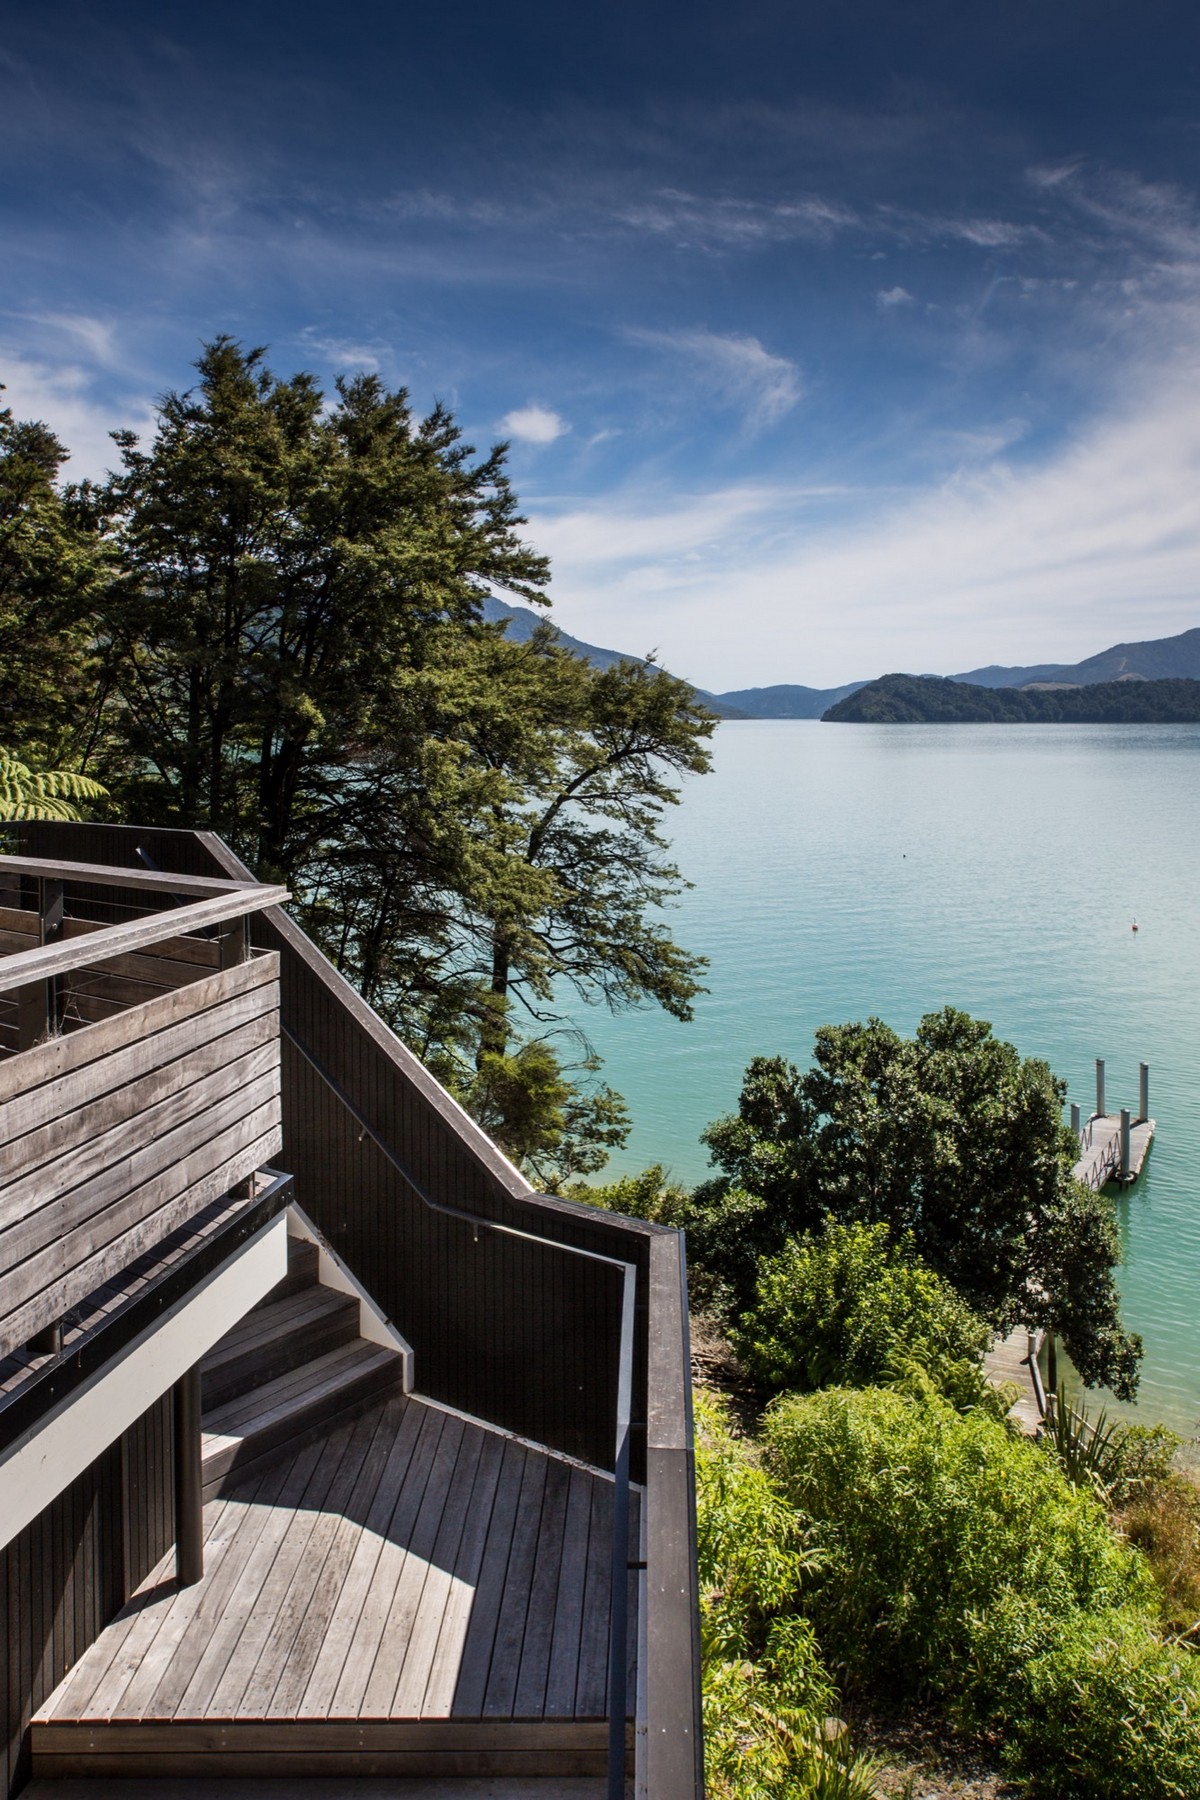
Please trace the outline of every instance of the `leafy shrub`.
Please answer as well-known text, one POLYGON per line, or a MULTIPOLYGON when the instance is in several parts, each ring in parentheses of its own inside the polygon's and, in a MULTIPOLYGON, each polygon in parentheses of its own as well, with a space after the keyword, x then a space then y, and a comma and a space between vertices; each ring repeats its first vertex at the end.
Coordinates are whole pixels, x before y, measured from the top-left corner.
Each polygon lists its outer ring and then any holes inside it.
POLYGON ((754 1448, 732 1434, 723 1405, 703 1391, 696 1396, 698 1553, 701 1593, 706 1778, 710 1800, 872 1800, 874 1764, 854 1756, 844 1732, 826 1728, 836 1695, 820 1659, 811 1623, 791 1610, 800 1583, 814 1567, 794 1511, 758 1462, 754 1448))
POLYGON ((751 1373, 771 1390, 903 1384, 915 1367, 959 1405, 984 1404, 989 1391, 979 1363, 991 1333, 939 1274, 922 1262, 909 1245, 897 1245, 885 1224, 828 1224, 820 1234, 795 1239, 762 1266, 757 1287, 757 1305, 738 1322, 733 1338, 751 1373))
POLYGON ((680 1228, 685 1224, 688 1201, 687 1190, 668 1180, 662 1164, 653 1164, 638 1174, 605 1184, 591 1185, 580 1182, 571 1185, 564 1190, 570 1199, 655 1223, 680 1228))
POLYGON ((8 749, 0 747, 0 821, 39 820, 77 821, 82 816, 75 802, 108 798, 108 790, 95 780, 70 771, 38 769, 23 761, 8 749))
POLYGON ((1053 1618, 1030 1601, 1007 1601, 979 1625, 977 1644, 990 1677, 992 1724, 1003 1729, 1006 1762, 1025 1780, 1025 1792, 1039 1800, 1193 1800, 1200 1791, 1200 1682, 1193 1653, 1177 1641, 1165 1642, 1139 1607, 1078 1610, 1053 1618))
MULTIPOLYGON (((733 1434, 724 1404, 701 1390, 695 1396, 698 1567, 701 1593, 702 1641, 706 1658, 751 1656, 763 1646, 772 1617, 795 1603, 802 1578, 813 1570, 814 1558, 806 1545, 796 1512, 757 1460, 753 1446, 733 1434)), ((833 1693, 822 1671, 811 1690, 792 1689, 797 1703, 805 1699, 827 1711, 833 1693)))
POLYGON ((774 1207, 766 1198, 725 1181, 712 1181, 699 1185, 690 1196, 683 1221, 687 1234, 690 1293, 694 1301, 729 1321, 752 1302, 761 1259, 779 1250, 781 1235, 774 1207))
POLYGON ((769 1469, 810 1524, 821 1561, 805 1600, 825 1655, 856 1684, 907 1692, 934 1690, 950 1696, 960 1691, 973 1655, 971 1618, 983 1617, 1004 1598, 1029 1597, 1048 1616, 1064 1616, 1077 1607, 1153 1606, 1154 1585, 1141 1557, 1116 1538, 1095 1495, 1072 1487, 1050 1456, 981 1413, 961 1415, 936 1398, 919 1404, 898 1393, 835 1390, 773 1402, 764 1423, 769 1469))

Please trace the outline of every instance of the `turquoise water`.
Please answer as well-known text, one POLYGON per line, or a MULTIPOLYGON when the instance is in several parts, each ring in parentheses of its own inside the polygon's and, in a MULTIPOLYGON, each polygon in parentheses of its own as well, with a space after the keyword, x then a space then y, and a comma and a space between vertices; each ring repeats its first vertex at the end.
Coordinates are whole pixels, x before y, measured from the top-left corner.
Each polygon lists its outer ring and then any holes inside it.
POLYGON ((1140 1410, 1188 1433, 1200 1429, 1200 849, 1200 726, 835 726, 806 721, 728 722, 717 730, 712 775, 690 781, 669 825, 677 861, 694 886, 672 918, 679 941, 710 958, 707 988, 689 1025, 650 1011, 613 1018, 588 1008, 579 1017, 634 1116, 634 1135, 611 1169, 624 1173, 658 1160, 689 1184, 707 1173, 701 1127, 735 1106, 741 1072, 751 1055, 780 1053, 807 1062, 816 1025, 876 1015, 909 1034, 922 1014, 948 1002, 987 1019, 1024 1053, 1046 1057, 1087 1114, 1094 1102, 1094 1058, 1107 1059, 1109 1109, 1137 1104, 1138 1061, 1148 1060, 1158 1137, 1142 1182, 1118 1202, 1127 1258, 1120 1277, 1126 1321, 1147 1340, 1140 1410))

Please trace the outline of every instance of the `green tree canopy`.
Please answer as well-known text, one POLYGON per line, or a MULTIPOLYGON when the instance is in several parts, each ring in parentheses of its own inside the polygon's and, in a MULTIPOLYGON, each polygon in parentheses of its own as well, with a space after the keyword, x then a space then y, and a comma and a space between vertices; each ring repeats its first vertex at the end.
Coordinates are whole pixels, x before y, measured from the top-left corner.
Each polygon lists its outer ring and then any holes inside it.
POLYGON ((68 451, 43 423, 16 421, 9 409, 0 409, 0 737, 41 761, 82 757, 93 734, 101 692, 91 655, 91 611, 108 578, 108 562, 103 544, 77 494, 62 489, 59 479, 68 451))
POLYGON ((904 1039, 878 1019, 819 1030, 811 1069, 803 1074, 783 1059, 756 1058, 747 1069, 737 1114, 711 1125, 704 1137, 724 1177, 698 1190, 692 1232, 695 1256, 720 1270, 742 1310, 752 1302, 757 1260, 778 1253, 787 1237, 818 1230, 827 1218, 886 1224, 895 1239, 904 1239, 995 1329, 1038 1325, 1060 1333, 1086 1384, 1108 1383, 1124 1398, 1135 1393, 1141 1342, 1122 1328, 1114 1272, 1121 1255, 1112 1203, 1072 1179, 1075 1145, 1060 1119, 1065 1089, 1045 1063, 994 1037, 989 1024, 947 1007, 922 1019, 914 1039, 904 1039))
POLYGON ((433 693, 421 674, 440 663, 445 632, 475 626, 483 596, 497 587, 543 604, 548 565, 519 539, 516 501, 504 471, 503 446, 478 462, 443 407, 415 420, 403 390, 391 392, 373 375, 340 384, 332 407, 310 375, 276 378, 265 365, 265 353, 219 337, 201 356, 195 389, 163 399, 154 442, 142 450, 131 433, 118 434, 124 468, 106 494, 108 527, 123 569, 103 618, 110 675, 120 699, 115 746, 129 800, 173 821, 218 828, 260 871, 291 879, 322 843, 363 782, 401 778, 412 801, 433 693))
MULTIPOLYGON (((683 885, 658 827, 680 775, 705 769, 711 720, 685 682, 633 661, 602 671, 564 649, 550 629, 519 645, 482 619, 483 598, 500 591, 544 605, 549 564, 526 543, 501 444, 478 458, 443 406, 418 419, 406 395, 367 375, 341 384, 329 399, 310 376, 277 377, 263 352, 220 337, 203 352, 194 389, 165 396, 149 443, 117 433, 123 468, 105 487, 78 497, 78 515, 106 556, 110 578, 74 601, 100 669, 103 707, 94 765, 129 817, 218 830, 260 875, 288 881, 298 915, 339 967, 534 1172, 586 1173, 628 1128, 617 1095, 587 1083, 596 1066, 584 1041, 575 1057, 560 1044, 563 991, 617 1008, 652 1001, 686 1018, 702 964, 679 947, 658 915, 683 885)), ((52 445, 42 459, 54 498, 52 445)))

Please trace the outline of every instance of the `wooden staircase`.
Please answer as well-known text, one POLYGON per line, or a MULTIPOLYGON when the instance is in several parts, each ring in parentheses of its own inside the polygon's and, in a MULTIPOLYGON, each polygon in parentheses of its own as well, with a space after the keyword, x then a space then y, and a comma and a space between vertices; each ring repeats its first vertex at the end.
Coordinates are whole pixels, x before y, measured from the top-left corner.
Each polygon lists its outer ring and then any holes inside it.
POLYGON ((214 1499, 328 1432, 333 1424, 344 1422, 402 1388, 404 1360, 398 1352, 360 1338, 358 1299, 319 1284, 317 1245, 290 1237, 288 1273, 275 1289, 217 1344, 201 1363, 204 1501, 214 1499))
MULTIPOLYGON (((359 1336, 359 1299, 320 1285, 316 1246, 291 1239, 287 1276, 201 1363, 206 1539, 202 1580, 178 1589, 168 1554, 30 1721, 30 1746, 35 1800, 206 1800, 375 1800, 412 1789, 412 1800, 458 1800, 483 1791, 499 1800, 601 1800, 607 1763, 607 1649, 612 1479, 404 1390, 405 1356, 359 1336)), ((630 1693, 636 1692, 636 1638, 631 1638, 630 1693)), ((632 1772, 633 1720, 626 1739, 632 1772)))

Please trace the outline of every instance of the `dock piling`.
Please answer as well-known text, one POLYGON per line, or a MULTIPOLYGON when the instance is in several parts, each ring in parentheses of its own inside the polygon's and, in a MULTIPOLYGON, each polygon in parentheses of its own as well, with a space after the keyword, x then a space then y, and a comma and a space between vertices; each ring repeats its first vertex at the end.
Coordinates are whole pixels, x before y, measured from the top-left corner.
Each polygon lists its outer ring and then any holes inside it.
POLYGON ((1149 1064, 1141 1061, 1139 1075, 1139 1108, 1138 1123, 1145 1122, 1149 1117, 1149 1064))
POLYGON ((1120 1114, 1120 1179, 1127 1182, 1130 1178, 1131 1162, 1131 1116, 1128 1108, 1122 1108, 1120 1114))
POLYGON ((1077 1142, 1081 1141, 1082 1132, 1081 1121, 1081 1109, 1078 1103, 1072 1103, 1070 1110, 1070 1128, 1077 1142))
POLYGON ((1103 1118, 1106 1114, 1105 1095, 1105 1060, 1097 1058, 1095 1063, 1096 1075, 1096 1115, 1103 1118))

